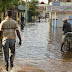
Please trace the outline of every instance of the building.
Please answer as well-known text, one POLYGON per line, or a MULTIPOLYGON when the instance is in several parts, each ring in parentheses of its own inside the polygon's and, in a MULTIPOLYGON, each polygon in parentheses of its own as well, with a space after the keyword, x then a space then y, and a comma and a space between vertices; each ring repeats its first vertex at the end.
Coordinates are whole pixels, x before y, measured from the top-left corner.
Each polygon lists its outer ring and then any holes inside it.
POLYGON ((49 17, 50 21, 50 25, 56 27, 62 27, 63 25, 63 18, 65 18, 69 19, 70 16, 72 16, 72 0, 57 0, 55 1, 50 1, 48 7, 49 17))
POLYGON ((49 2, 56 1, 67 2, 72 2, 72 0, 49 0, 49 2))
POLYGON ((46 18, 45 17, 47 13, 47 8, 48 4, 46 4, 43 2, 42 2, 36 6, 39 8, 35 10, 37 11, 35 12, 39 12, 42 18, 46 18))

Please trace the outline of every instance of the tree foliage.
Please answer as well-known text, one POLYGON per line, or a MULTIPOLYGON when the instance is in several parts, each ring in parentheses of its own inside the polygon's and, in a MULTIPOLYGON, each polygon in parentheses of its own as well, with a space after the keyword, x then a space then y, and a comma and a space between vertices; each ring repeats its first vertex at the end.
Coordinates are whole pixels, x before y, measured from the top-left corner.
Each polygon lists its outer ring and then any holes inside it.
MULTIPOLYGON (((19 5, 20 5, 20 0, 0 0, 0 12, 3 12, 11 8, 12 7, 13 8, 19 5)), ((25 1, 22 1, 22 5, 25 5, 25 1)))
POLYGON ((37 0, 31 0, 29 4, 29 6, 30 14, 33 15, 31 16, 36 15, 35 9, 37 9, 37 6, 36 5, 40 2, 37 0))
MULTIPOLYGON (((0 12, 4 12, 12 7, 13 8, 18 7, 16 6, 20 5, 20 1, 22 0, 0 0, 0 12)), ((36 5, 40 2, 37 0, 31 0, 29 3, 28 1, 29 5, 29 10, 31 15, 35 15, 36 13, 35 14, 35 9, 37 9, 37 6, 36 5)), ((22 5, 25 5, 25 1, 22 1, 22 5)))
MULTIPOLYGON (((25 1, 22 1, 22 5, 25 5, 25 1)), ((18 5, 20 5, 20 0, 18 1, 18 5)))
POLYGON ((0 12, 3 11, 7 10, 7 8, 8 10, 11 5, 12 7, 12 0, 0 0, 0 12))
POLYGON ((24 4, 25 6, 25 1, 20 2, 22 1, 20 0, 13 0, 13 5, 17 6, 20 5, 21 2, 23 6, 24 4))
POLYGON ((19 1, 21 0, 13 0, 13 5, 17 6, 19 1))
POLYGON ((39 1, 37 0, 32 0, 29 2, 35 5, 39 3, 39 1))

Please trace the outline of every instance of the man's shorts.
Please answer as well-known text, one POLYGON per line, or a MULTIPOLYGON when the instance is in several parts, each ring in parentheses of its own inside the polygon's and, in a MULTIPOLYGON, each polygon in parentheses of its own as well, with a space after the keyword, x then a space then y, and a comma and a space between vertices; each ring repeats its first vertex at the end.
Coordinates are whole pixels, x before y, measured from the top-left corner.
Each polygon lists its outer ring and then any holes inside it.
POLYGON ((72 39, 72 32, 67 32, 66 34, 62 36, 62 42, 65 42, 67 39, 67 37, 71 37, 72 39))
POLYGON ((64 34, 62 37, 62 42, 65 42, 66 40, 66 36, 64 34))

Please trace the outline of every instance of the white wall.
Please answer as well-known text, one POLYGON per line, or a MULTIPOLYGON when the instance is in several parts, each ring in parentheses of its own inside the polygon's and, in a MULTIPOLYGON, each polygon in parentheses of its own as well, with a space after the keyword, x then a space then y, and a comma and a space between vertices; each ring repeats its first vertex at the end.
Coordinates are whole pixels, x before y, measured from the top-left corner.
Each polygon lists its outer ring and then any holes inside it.
POLYGON ((40 14, 42 17, 45 17, 45 11, 41 11, 40 14))
POLYGON ((69 19, 69 16, 72 16, 72 14, 66 13, 57 13, 58 25, 57 23, 58 27, 62 27, 63 25, 63 18, 65 18, 69 19))
POLYGON ((37 7, 44 7, 44 9, 46 8, 46 10, 42 10, 39 9, 40 13, 41 16, 44 17, 45 17, 45 14, 48 10, 47 11, 48 7, 47 9, 48 4, 38 4, 37 7))
MULTIPOLYGON (((57 22, 57 27, 62 27, 63 25, 63 18, 65 18, 69 19, 69 16, 72 16, 72 14, 68 13, 56 13, 56 18, 58 19, 57 22)), ((52 27, 53 25, 53 19, 55 19, 55 12, 53 12, 52 15, 52 27)))

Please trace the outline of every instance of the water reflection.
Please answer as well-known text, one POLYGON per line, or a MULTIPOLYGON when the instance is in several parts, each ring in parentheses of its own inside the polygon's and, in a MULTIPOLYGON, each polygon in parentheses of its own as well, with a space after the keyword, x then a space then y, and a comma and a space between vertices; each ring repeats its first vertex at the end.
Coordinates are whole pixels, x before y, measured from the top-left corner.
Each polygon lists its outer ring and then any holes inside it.
POLYGON ((41 22, 39 23, 28 23, 25 27, 23 31, 21 32, 22 40, 22 47, 21 45, 18 49, 17 41, 18 43, 18 39, 17 38, 16 47, 16 58, 34 58, 41 59, 54 58, 58 58, 62 59, 67 58, 72 58, 71 53, 72 55, 72 51, 68 52, 67 50, 67 53, 65 49, 63 53, 60 49, 61 45, 60 47, 62 38, 63 31, 62 33, 62 28, 58 28, 50 27, 48 22, 41 22))
POLYGON ((39 23, 29 23, 25 26, 24 30, 20 31, 21 32, 22 40, 22 46, 19 47, 18 44, 18 39, 15 41, 17 41, 16 44, 16 52, 15 65, 16 69, 19 69, 19 72, 26 72, 24 71, 28 72, 26 71, 36 72, 34 71, 39 72, 49 72, 47 71, 52 72, 68 72, 70 71, 68 70, 72 71, 71 65, 72 63, 70 64, 66 63, 69 62, 67 61, 72 62, 71 57, 72 59, 72 49, 70 52, 65 49, 64 48, 62 52, 60 48, 62 37, 63 31, 62 33, 62 28, 56 28, 50 27, 48 22, 41 22, 39 23), (71 67, 71 70, 70 69, 71 67))
POLYGON ((65 51, 67 52, 63 51, 62 54, 62 59, 70 59, 68 60, 72 59, 72 50, 70 51, 65 51))
POLYGON ((3 54, 1 48, 0 49, 0 58, 2 58, 3 54))
POLYGON ((61 45, 62 35, 64 33, 62 32, 62 28, 55 28, 53 27, 54 28, 50 27, 49 38, 50 40, 49 40, 49 45, 50 47, 48 47, 49 55, 47 54, 48 55, 48 58, 50 56, 51 59, 53 57, 53 58, 60 58, 60 59, 71 59, 72 58, 72 48, 71 51, 68 51, 67 49, 63 49, 63 51, 60 50, 60 48, 61 46, 60 45, 61 45), (50 56, 52 54, 52 56, 50 56), (50 54, 50 53, 52 53, 50 54))

